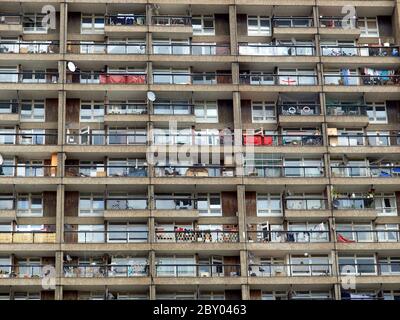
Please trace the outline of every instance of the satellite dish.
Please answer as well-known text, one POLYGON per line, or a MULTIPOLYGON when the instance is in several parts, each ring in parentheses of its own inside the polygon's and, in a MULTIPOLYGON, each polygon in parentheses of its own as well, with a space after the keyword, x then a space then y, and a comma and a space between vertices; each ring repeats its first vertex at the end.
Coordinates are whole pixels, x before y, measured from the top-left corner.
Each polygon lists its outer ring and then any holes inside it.
POLYGON ((148 91, 147 94, 147 99, 152 102, 154 102, 156 100, 156 96, 154 92, 150 91, 148 91))
POLYGON ((75 72, 76 71, 76 67, 75 63, 72 62, 72 61, 68 61, 70 62, 67 62, 67 69, 72 72, 75 72))
POLYGON ((0 153, 0 165, 3 165, 4 161, 3 157, 0 153))

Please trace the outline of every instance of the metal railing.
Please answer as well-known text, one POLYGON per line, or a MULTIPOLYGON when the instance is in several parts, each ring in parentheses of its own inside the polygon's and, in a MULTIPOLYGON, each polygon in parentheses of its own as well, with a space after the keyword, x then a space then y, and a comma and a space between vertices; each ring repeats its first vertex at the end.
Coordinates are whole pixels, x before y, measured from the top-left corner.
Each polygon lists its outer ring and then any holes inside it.
POLYGON ((156 177, 235 177, 235 167, 231 166, 213 165, 206 164, 208 165, 155 165, 154 168, 156 177))
POLYGON ((14 210, 16 206, 15 207, 16 201, 16 197, 1 197, 0 200, 0 210, 14 210))
POLYGON ((197 200, 198 199, 189 197, 181 196, 173 196, 175 197, 169 196, 156 195, 154 196, 155 208, 157 210, 192 210, 197 209, 197 200))
POLYGON ((144 103, 114 103, 104 104, 105 112, 105 114, 110 115, 130 115, 147 114, 148 112, 148 107, 147 103, 142 102, 144 103))
POLYGON ((253 85, 281 85, 285 86, 318 85, 318 79, 316 74, 303 75, 295 74, 283 74, 263 73, 255 74, 247 73, 243 73, 239 75, 240 84, 253 85))
POLYGON ((337 46, 333 46, 321 45, 321 52, 323 56, 359 56, 382 57, 388 57, 390 56, 395 57, 399 57, 399 46, 340 46, 342 45, 337 46))
MULTIPOLYGON (((56 233, 51 231, 39 231, 35 230, 33 231, 0 231, 0 243, 34 243, 38 244, 39 243, 56 243, 56 233)), ((54 228, 55 230, 55 225, 54 228)))
POLYGON ((65 175, 68 177, 147 177, 147 166, 125 165, 65 165, 65 175))
POLYGON ((0 14, 0 25, 21 25, 22 23, 22 17, 21 15, 11 14, 0 14))
POLYGON ((375 86, 396 85, 400 85, 400 75, 388 75, 390 74, 384 75, 385 74, 377 75, 342 75, 338 74, 336 75, 323 75, 324 85, 341 85, 348 86, 367 85, 375 86))
POLYGON ((357 177, 380 178, 395 177, 400 178, 400 166, 331 166, 331 172, 333 177, 357 177))
POLYGON ((256 277, 264 277, 287 276, 291 277, 298 276, 332 276, 332 264, 305 264, 298 263, 296 264, 292 264, 249 264, 249 276, 256 277))
POLYGON ((329 136, 330 144, 332 146, 349 146, 353 147, 360 146, 381 146, 400 145, 400 135, 381 134, 367 135, 359 135, 347 135, 329 136))
POLYGON ((224 44, 198 44, 194 43, 188 44, 180 44, 176 43, 174 44, 153 43, 152 52, 153 54, 180 55, 230 55, 230 45, 224 44))
POLYGON ((65 264, 63 270, 64 268, 64 277, 83 278, 103 278, 126 277, 145 277, 149 275, 149 264, 65 264))
POLYGON ((156 276, 161 277, 229 277, 240 276, 240 264, 155 264, 156 272, 156 276))
POLYGON ((277 166, 261 166, 259 165, 255 166, 248 165, 244 166, 244 176, 251 177, 288 177, 292 178, 299 177, 325 177, 325 171, 323 166, 277 166))
POLYGON ((324 198, 285 198, 284 202, 286 211, 287 210, 324 210, 328 209, 328 200, 324 198))
POLYGON ((130 14, 118 14, 116 15, 106 15, 105 18, 105 25, 114 26, 131 26, 146 25, 146 15, 130 14))
POLYGON ((45 270, 50 266, 55 267, 50 265, 32 264, 27 264, 23 263, 16 265, 0 265, 0 278, 41 278, 45 276, 50 273, 50 270, 45 270))
POLYGON ((48 54, 59 53, 59 47, 58 42, 50 41, 52 42, 28 41, 14 41, 0 40, 0 53, 9 53, 32 54, 48 54))
POLYGON ((332 116, 367 116, 367 105, 353 105, 333 104, 328 104, 326 105, 327 115, 332 116))
POLYGON ((314 25, 314 19, 309 17, 273 17, 272 20, 272 26, 276 28, 278 27, 289 28, 302 28, 313 27, 314 25))
POLYGON ((64 230, 64 239, 65 243, 127 243, 148 242, 148 231, 139 231, 135 230, 129 231, 88 231, 68 230, 64 230))
POLYGON ((239 242, 239 232, 230 230, 221 231, 217 230, 200 230, 202 231, 186 229, 170 231, 162 230, 157 230, 156 226, 155 234, 155 238, 156 242, 188 242, 211 243, 234 243, 239 242))
POLYGON ((57 173, 57 166, 45 165, 33 165, 20 164, 16 165, 0 165, 0 176, 28 177, 55 177, 57 173))
POLYGON ((147 83, 147 74, 142 72, 132 73, 127 72, 123 73, 109 72, 111 73, 104 72, 98 71, 100 72, 75 72, 71 74, 67 74, 67 83, 93 84, 120 84, 138 85, 147 83))
POLYGON ((277 105, 278 109, 278 114, 281 115, 299 115, 303 116, 316 115, 320 115, 321 113, 321 106, 318 104, 295 104, 291 105, 289 104, 285 104, 283 105, 277 105))
POLYGON ((355 29, 357 25, 357 18, 354 18, 346 19, 343 17, 320 17, 319 22, 319 26, 322 28, 338 28, 343 29, 348 28, 355 29))
POLYGON ((211 146, 222 145, 233 145, 234 136, 230 134, 227 135, 222 132, 220 132, 213 134, 208 134, 192 133, 188 134, 180 133, 172 133, 166 132, 164 133, 153 133, 153 143, 156 145, 207 145, 211 146))
POLYGON ((79 133, 75 134, 71 133, 66 133, 66 143, 69 144, 92 145, 147 145, 147 134, 142 134, 114 133, 116 134, 111 133, 107 134, 99 133, 91 133, 83 134, 79 133))
POLYGON ((67 42, 67 53, 86 54, 146 54, 146 43, 138 41, 139 42, 90 42, 81 41, 77 42, 67 42))
POLYGON ((26 83, 41 84, 58 83, 58 72, 43 72, 39 71, 35 72, 27 72, 29 71, 21 72, 6 72, 0 71, 0 83, 26 83))
POLYGON ((263 230, 261 231, 247 231, 248 242, 260 242, 264 243, 267 242, 286 243, 291 242, 295 243, 326 242, 330 241, 330 231, 295 230, 297 231, 277 231, 263 230))
POLYGON ((303 135, 243 135, 243 145, 266 146, 319 146, 323 145, 322 135, 308 134, 303 135))
POLYGON ((194 104, 180 103, 165 103, 160 102, 156 103, 153 103, 153 114, 156 115, 194 115, 194 104))
POLYGON ((9 101, 5 100, 0 100, 0 115, 3 114, 18 114, 20 109, 20 103, 18 102, 9 101))
POLYGON ((232 75, 212 72, 196 73, 167 73, 153 72, 153 84, 176 84, 180 85, 184 84, 201 85, 229 84, 232 84, 232 75))
POLYGON ((360 263, 347 263, 339 264, 340 275, 343 276, 355 275, 358 276, 374 276, 378 275, 382 276, 391 276, 396 275, 396 276, 400 275, 400 263, 393 262, 389 263, 376 263, 372 264, 360 263))
POLYGON ((152 16, 152 23, 153 25, 162 26, 191 26, 192 24, 192 17, 190 16, 167 15, 166 15, 154 15, 156 16, 152 16))
POLYGON ((114 198, 110 197, 106 199, 105 200, 105 208, 108 210, 143 210, 148 209, 148 198, 146 197, 135 197, 131 196, 133 197, 128 197, 124 198, 118 197, 114 198))
POLYGON ((338 210, 354 210, 375 209, 375 199, 373 198, 336 198, 332 200, 332 205, 333 209, 338 210))
POLYGON ((0 132, 0 145, 6 144, 19 145, 57 145, 57 133, 8 133, 0 132))
POLYGON ((297 45, 290 45, 268 44, 239 44, 238 49, 239 55, 251 55, 274 56, 315 56, 315 46, 297 45))
POLYGON ((336 235, 337 242, 345 243, 364 242, 400 242, 400 230, 347 230, 341 229, 337 226, 336 235))

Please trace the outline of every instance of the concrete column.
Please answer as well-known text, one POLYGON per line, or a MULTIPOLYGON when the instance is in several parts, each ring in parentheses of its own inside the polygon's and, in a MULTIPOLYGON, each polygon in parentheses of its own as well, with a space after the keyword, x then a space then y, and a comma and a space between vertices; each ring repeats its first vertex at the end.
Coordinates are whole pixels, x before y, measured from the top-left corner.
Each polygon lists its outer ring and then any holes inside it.
POLYGON ((242 296, 242 300, 250 300, 250 292, 249 285, 245 284, 242 284, 241 287, 242 296))
POLYGON ((237 55, 238 53, 237 31, 237 17, 236 6, 234 5, 230 5, 229 8, 229 21, 230 35, 231 55, 237 55))
MULTIPOLYGON (((151 279, 154 279, 152 278, 156 277, 155 258, 155 253, 154 251, 150 251, 149 256, 149 274, 151 279)), ((156 287, 154 283, 152 283, 149 287, 149 296, 150 300, 155 300, 156 298, 156 287)))
POLYGON ((247 277, 248 275, 248 254, 247 250, 241 250, 240 253, 240 267, 241 277, 247 277))
POLYGON ((156 300, 156 286, 153 284, 152 283, 149 287, 149 299, 152 300, 156 300))
POLYGON ((397 0, 395 4, 395 7, 393 13, 393 22, 395 42, 396 44, 400 43, 400 0, 397 0))
POLYGON ((60 54, 62 54, 66 53, 67 43, 67 29, 68 23, 67 25, 68 17, 68 4, 64 2, 63 2, 61 3, 60 4, 60 19, 59 24, 60 22, 59 45, 59 50, 60 54))
POLYGON ((239 63, 233 61, 231 69, 232 77, 232 83, 236 85, 238 85, 240 80, 240 76, 239 63))
POLYGON ((147 62, 147 82, 149 85, 153 84, 153 73, 152 62, 147 62))
POLYGON ((245 186, 243 185, 238 185, 237 188, 237 192, 238 212, 238 222, 239 238, 240 242, 245 242, 246 240, 246 218, 245 197, 245 186))
POLYGON ((62 300, 63 298, 63 288, 61 284, 60 283, 63 276, 63 252, 61 251, 56 251, 55 254, 55 259, 56 279, 55 298, 55 300, 62 300))
POLYGON ((61 184, 57 186, 56 215, 56 240, 58 244, 63 243, 64 237, 64 202, 65 186, 61 184))
POLYGON ((57 145, 61 145, 65 144, 66 140, 66 135, 65 131, 66 131, 65 125, 66 115, 66 92, 64 91, 59 91, 58 94, 58 132, 57 145))

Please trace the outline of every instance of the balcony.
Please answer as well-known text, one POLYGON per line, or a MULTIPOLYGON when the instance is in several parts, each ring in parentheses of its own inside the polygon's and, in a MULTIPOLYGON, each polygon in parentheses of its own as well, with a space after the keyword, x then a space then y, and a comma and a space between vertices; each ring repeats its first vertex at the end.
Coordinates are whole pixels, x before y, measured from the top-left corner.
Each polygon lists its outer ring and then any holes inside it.
POLYGON ((331 171, 332 177, 337 178, 335 177, 344 178, 400 178, 400 166, 331 166, 331 171))
POLYGON ((15 203, 16 201, 14 197, 7 197, 4 196, 0 197, 0 221, 10 222, 16 220, 16 216, 15 203))
POLYGON ((36 164, 32 165, 22 164, 15 165, 1 165, 0 177, 19 177, 17 178, 24 177, 55 177, 57 174, 57 166, 36 164))
POLYGON ((355 151, 354 147, 369 147, 367 148, 376 147, 383 147, 398 146, 400 143, 400 135, 391 135, 387 134, 377 135, 378 134, 370 135, 365 135, 359 134, 361 135, 333 135, 329 136, 329 142, 330 146, 337 147, 351 147, 347 152, 355 151))
POLYGON ((0 244, 46 244, 56 243, 56 233, 49 231, 40 231, 34 230, 36 231, 0 231, 0 244))
POLYGON ((155 206, 155 210, 153 210, 153 215, 157 218, 163 218, 186 219, 192 220, 194 219, 198 219, 199 215, 197 204, 197 198, 193 198, 190 196, 178 196, 158 195, 154 195, 155 206))
POLYGON ((14 72, 12 71, 8 72, 0 71, 0 84, 12 84, 16 83, 20 84, 24 84, 24 86, 31 85, 37 85, 54 84, 58 84, 58 72, 46 72, 42 71, 34 72, 14 72))
POLYGON ((235 167, 231 166, 213 165, 205 165, 202 164, 198 165, 185 165, 187 166, 179 165, 158 165, 154 166, 155 172, 155 177, 167 177, 180 178, 201 177, 205 178, 208 177, 212 178, 225 177, 235 177, 235 167))
POLYGON ((32 146, 47 145, 57 145, 57 133, 0 133, 0 145, 28 145, 32 146))
POLYGON ((305 146, 322 146, 323 142, 322 135, 307 134, 301 135, 264 135, 259 134, 257 135, 253 135, 243 134, 243 145, 246 146, 298 146, 296 147, 305 146))
POLYGON ((399 57, 399 46, 333 46, 321 45, 321 52, 322 56, 329 57, 380 57, 380 58, 385 57, 399 57))
POLYGON ((23 29, 22 24, 22 18, 20 15, 0 14, 0 33, 5 36, 17 36, 21 34, 22 34, 23 29))
POLYGON ((13 265, 0 265, 0 279, 5 278, 20 279, 24 279, 41 278, 45 277, 49 267, 55 267, 49 265, 31 264, 27 264, 23 264, 13 265))
POLYGON ((0 54, 52 54, 59 53, 59 45, 57 41, 49 41, 45 42, 37 41, 12 41, 0 40, 0 54))
MULTIPOLYGON (((239 77, 241 85, 262 86, 314 86, 318 84, 317 75, 313 74, 307 74, 303 75, 295 74, 282 74, 264 73, 259 73, 250 74, 246 73, 241 73, 239 77)), ((303 87, 301 90, 305 90, 303 87)))
POLYGON ((288 45, 262 44, 263 45, 255 44, 239 44, 238 51, 239 55, 250 56, 298 56, 296 57, 305 56, 315 56, 315 46, 297 45, 288 45))
POLYGON ((259 231, 249 231, 248 229, 247 234, 248 238, 248 242, 265 243, 313 243, 330 242, 330 232, 328 231, 297 230, 295 231, 271 231, 267 230, 259 231))
POLYGON ((316 29, 314 25, 314 19, 310 17, 274 17, 272 21, 273 31, 273 35, 276 37, 282 37, 282 38, 290 36, 292 37, 299 36, 308 36, 312 37, 312 35, 316 33, 316 29))
POLYGON ((297 128, 299 124, 305 125, 309 125, 317 123, 323 123, 323 117, 321 114, 321 108, 319 104, 285 104, 283 105, 277 105, 279 117, 279 123, 283 124, 286 126, 297 126, 297 128))
POLYGON ((361 33, 360 29, 356 27, 356 19, 349 20, 350 24, 342 17, 320 17, 319 22, 319 32, 324 38, 331 39, 337 39, 340 34, 340 39, 358 39, 361 33))
POLYGON ((272 166, 245 166, 244 169, 245 176, 249 177, 272 178, 278 178, 282 177, 289 178, 305 178, 303 177, 312 178, 319 178, 325 176, 325 171, 323 166, 284 166, 280 165, 272 166))
MULTIPOLYGON (((19 116, 20 108, 20 104, 19 102, 3 100, 4 101, 0 101, 0 117, 1 115, 0 123, 3 124, 9 124, 14 125, 19 123, 20 119, 20 114, 19 116)), ((4 139, 0 138, 0 141, 4 139)), ((15 138, 11 139, 15 141, 15 138)))
MULTIPOLYGON (((119 42, 115 41, 105 42, 89 42, 82 41, 78 42, 67 42, 67 53, 71 54, 92 55, 142 55, 146 54, 146 45, 145 41, 139 41, 119 42)), ((104 60, 104 57, 100 58, 104 60)))
POLYGON ((178 278, 183 277, 198 277, 202 278, 227 277, 236 277, 240 276, 240 264, 179 264, 156 264, 156 277, 174 277, 178 278))
POLYGON ((66 144, 71 145, 80 145, 103 146, 115 146, 138 145, 146 145, 147 133, 133 133, 132 134, 126 133, 91 133, 71 133, 67 132, 66 137, 66 144))
POLYGON ((332 264, 278 264, 272 263, 274 264, 249 264, 249 276, 252 277, 311 277, 332 276, 332 264))
POLYGON ((311 197, 307 198, 289 197, 284 198, 285 212, 285 217, 293 221, 300 220, 306 216, 309 218, 313 218, 317 219, 328 218, 331 214, 329 207, 328 200, 324 198, 315 198, 311 197))
POLYGON ((132 178, 137 177, 147 177, 147 166, 138 166, 134 165, 130 166, 126 165, 121 166, 117 165, 67 165, 65 167, 66 177, 95 178, 101 178, 108 177, 119 178, 128 177, 132 178))
MULTIPOLYGON (((234 138, 232 134, 226 135, 216 130, 215 134, 204 134, 201 132, 193 132, 185 131, 189 133, 170 133, 168 129, 166 129, 165 132, 159 133, 153 133, 153 141, 154 145, 173 145, 177 146, 181 145, 202 146, 220 146, 227 145, 232 146, 234 138)), ((163 129, 157 129, 161 131, 163 129)))
POLYGON ((329 86, 362 86, 360 85, 369 86, 400 86, 400 75, 394 74, 393 75, 389 74, 389 71, 381 71, 381 74, 373 75, 323 75, 324 81, 324 85, 329 86), (386 73, 385 75, 382 73, 386 73))
POLYGON ((118 73, 96 72, 76 72, 72 74, 67 74, 67 83, 73 84, 96 85, 143 85, 147 83, 147 77, 146 73, 118 73))
POLYGON ((118 103, 104 104, 105 115, 104 116, 104 123, 111 125, 131 125, 133 121, 134 123, 139 124, 145 125, 149 119, 148 112, 148 107, 147 103, 143 102, 133 103, 118 103))
MULTIPOLYGON (((153 72, 153 83, 156 85, 178 85, 184 87, 183 85, 205 85, 210 86, 223 85, 232 84, 232 74, 225 74, 214 72, 208 72, 186 73, 185 72, 179 73, 169 73, 153 72)), ((217 87, 218 91, 223 90, 220 86, 217 87)))
POLYGON ((106 35, 117 35, 119 36, 124 35, 128 36, 137 33, 146 33, 147 29, 146 22, 146 16, 139 14, 119 14, 115 15, 105 15, 105 23, 104 30, 106 35))
MULTIPOLYGON (((400 276, 400 263, 393 262, 389 263, 376 263, 372 264, 364 263, 356 264, 358 263, 349 263, 344 264, 339 262, 339 268, 341 276, 360 276, 365 277, 378 276, 391 277, 395 276, 396 277, 400 276)), ((374 281, 371 277, 371 282, 374 281)))
POLYGON ((155 230, 155 241, 159 243, 224 243, 235 243, 239 242, 239 233, 235 227, 229 230, 203 230, 199 231, 190 229, 178 229, 172 231, 162 230, 155 230))
POLYGON ((179 55, 202 56, 225 56, 230 54, 230 45, 224 44, 198 44, 194 43, 188 44, 164 44, 158 43, 153 45, 152 53, 155 55, 179 55))
POLYGON ((148 231, 140 231, 136 230, 128 231, 88 231, 66 230, 64 233, 64 239, 65 243, 72 244, 76 243, 81 244, 100 244, 111 243, 115 244, 138 243, 148 243, 148 231))
POLYGON ((152 17, 152 23, 150 27, 150 32, 157 34, 166 34, 164 33, 173 34, 175 38, 177 36, 188 37, 193 35, 192 20, 192 16, 174 15, 156 15, 152 17))
POLYGON ((379 200, 378 196, 376 199, 372 198, 359 198, 355 197, 347 198, 342 198, 338 197, 333 199, 332 204, 333 208, 335 211, 334 213, 335 217, 340 218, 351 220, 364 219, 375 219, 380 211, 384 213, 383 215, 387 212, 390 216, 394 209, 395 210, 395 214, 397 214, 397 210, 395 208, 376 208, 375 200, 379 200))
POLYGON ((355 127, 364 127, 368 125, 369 119, 367 113, 367 105, 359 105, 337 104, 327 104, 326 107, 327 119, 326 119, 328 123, 334 125, 338 126, 342 126, 346 123, 346 126, 355 127))
POLYGON ((337 242, 340 243, 395 243, 400 242, 400 232, 398 229, 388 230, 356 230, 340 229, 340 227, 337 227, 336 234, 337 242))
POLYGON ((149 264, 132 264, 128 265, 118 264, 64 264, 64 277, 69 278, 113 278, 120 277, 124 278, 135 277, 147 277, 149 274, 149 264))

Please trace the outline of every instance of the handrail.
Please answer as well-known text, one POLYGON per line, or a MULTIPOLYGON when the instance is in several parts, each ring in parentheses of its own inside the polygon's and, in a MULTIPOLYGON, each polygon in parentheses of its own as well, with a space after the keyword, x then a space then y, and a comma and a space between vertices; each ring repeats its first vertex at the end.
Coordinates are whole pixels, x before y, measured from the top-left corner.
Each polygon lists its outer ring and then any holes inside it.
POLYGON ((325 171, 323 166, 290 166, 278 165, 274 166, 262 165, 248 165, 244 167, 244 172, 246 177, 282 177, 289 177, 293 178, 298 177, 316 177, 320 178, 325 176, 325 171))
POLYGON ((249 264, 249 276, 256 277, 263 277, 284 276, 288 276, 292 277, 299 276, 332 276, 332 264, 326 263, 327 264, 303 263, 275 264, 276 263, 268 264, 255 264, 251 263, 253 264, 249 264))
POLYGON ((140 263, 136 264, 114 264, 64 264, 63 271, 64 269, 64 277, 90 278, 109 277, 128 277, 149 276, 149 265, 140 263))
POLYGON ((400 242, 400 230, 352 230, 340 229, 340 225, 336 230, 336 234, 337 242, 345 243, 364 242, 400 242))
POLYGON ((73 242, 82 243, 119 243, 142 242, 147 242, 149 231, 140 231, 136 230, 128 231, 89 231, 69 230, 65 230, 64 233, 65 237, 70 238, 65 241, 67 243, 75 243, 73 242), (75 239, 72 237, 76 234, 79 238, 75 239), (113 237, 110 240, 110 236, 115 236, 113 237), (123 237, 119 236, 123 235, 123 237))
POLYGON ((214 243, 226 243, 239 242, 239 232, 235 230, 198 230, 186 229, 169 231, 167 230, 157 230, 156 226, 155 233, 155 238, 156 242, 191 242, 214 243))
POLYGON ((155 264, 156 272, 156 276, 161 277, 225 277, 240 276, 240 264, 155 264))
POLYGON ((330 242, 330 231, 301 230, 290 231, 282 230, 272 231, 268 230, 254 231, 248 230, 247 233, 248 237, 248 241, 251 240, 255 242, 296 242, 300 243, 307 242, 330 242))
POLYGON ((400 85, 400 75, 341 75, 343 74, 328 75, 324 74, 323 77, 324 81, 324 85, 342 85, 346 86, 369 85, 377 85, 375 86, 384 85, 400 85), (330 79, 338 80, 337 81, 329 80, 330 79))
POLYGON ((318 78, 316 74, 307 74, 303 75, 295 74, 285 74, 263 73, 241 73, 239 76, 240 84, 251 85, 296 85, 294 86, 303 85, 307 86, 312 85, 318 85, 318 78))
POLYGON ((45 267, 48 268, 49 266, 54 267, 54 265, 34 264, 28 264, 23 263, 15 265, 0 265, 0 278, 42 278, 47 275, 43 272, 46 271, 45 267))
POLYGON ((58 72, 36 71, 23 71, 21 72, 0 72, 0 83, 47 83, 45 84, 52 83, 58 83, 58 76, 59 76, 58 72), (39 76, 43 76, 43 78, 39 78, 31 79, 27 78, 25 79, 23 78, 27 75, 32 76, 32 75, 39 76))
POLYGON ((359 263, 338 263, 340 272, 339 274, 343 276, 343 275, 347 276, 351 275, 362 276, 372 276, 381 275, 386 276, 399 275, 399 271, 384 271, 383 269, 385 268, 389 270, 393 268, 399 270, 400 268, 400 263, 375 263, 371 264, 359 263), (370 273, 369 267, 373 267, 374 271, 370 273))
POLYGON ((372 178, 370 177, 378 178, 396 177, 396 178, 400 177, 400 166, 372 166, 374 165, 368 166, 342 166, 344 165, 336 166, 331 166, 331 170, 333 177, 357 177, 355 178, 365 177, 372 178))

